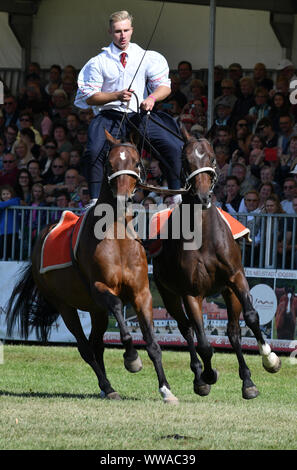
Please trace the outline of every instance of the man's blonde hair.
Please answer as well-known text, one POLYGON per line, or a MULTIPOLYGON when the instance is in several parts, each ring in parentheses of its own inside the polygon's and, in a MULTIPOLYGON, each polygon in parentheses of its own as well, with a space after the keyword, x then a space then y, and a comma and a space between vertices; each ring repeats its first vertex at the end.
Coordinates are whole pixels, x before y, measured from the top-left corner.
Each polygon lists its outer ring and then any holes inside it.
POLYGON ((130 20, 132 26, 133 19, 132 15, 127 11, 123 10, 122 11, 118 11, 111 14, 109 20, 109 25, 111 29, 113 23, 119 21, 130 20))

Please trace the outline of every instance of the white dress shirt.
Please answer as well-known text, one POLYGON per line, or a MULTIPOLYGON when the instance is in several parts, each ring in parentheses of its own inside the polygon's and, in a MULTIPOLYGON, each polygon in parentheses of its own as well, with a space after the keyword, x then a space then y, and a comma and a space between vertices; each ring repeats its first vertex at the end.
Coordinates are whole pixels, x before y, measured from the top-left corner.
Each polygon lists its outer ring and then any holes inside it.
MULTIPOLYGON (((112 43, 107 47, 103 48, 103 52, 92 58, 87 62, 80 72, 78 78, 78 89, 74 104, 78 107, 85 109, 90 107, 85 101, 97 92, 110 92, 119 91, 129 88, 133 79, 131 88, 136 94, 138 98, 139 104, 151 93, 158 87, 162 85, 170 88, 169 69, 166 59, 160 54, 154 51, 147 51, 143 59, 145 51, 135 43, 130 43, 128 47, 125 51, 120 50, 112 43), (125 69, 121 63, 120 56, 123 51, 127 53, 127 63, 125 69), (139 69, 134 79, 135 73, 140 63, 139 69)), ((126 110, 127 104, 119 101, 115 101, 99 106, 92 106, 95 115, 97 115, 101 109, 105 110, 110 109, 117 110, 122 112, 126 110)), ((137 102, 135 96, 133 95, 129 104, 128 112, 137 112, 137 102)))

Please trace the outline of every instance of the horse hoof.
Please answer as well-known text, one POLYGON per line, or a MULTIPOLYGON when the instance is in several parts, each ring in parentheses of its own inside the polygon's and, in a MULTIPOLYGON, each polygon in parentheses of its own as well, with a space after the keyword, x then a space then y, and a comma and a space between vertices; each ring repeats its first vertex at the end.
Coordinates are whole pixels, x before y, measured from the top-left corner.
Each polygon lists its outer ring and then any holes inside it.
POLYGON ((194 392, 200 396, 206 396, 210 393, 211 389, 211 386, 209 384, 205 384, 201 385, 194 384, 194 392))
POLYGON ((271 352, 268 357, 264 356, 262 360, 263 366, 266 371, 270 373, 276 373, 280 370, 282 363, 281 365, 281 360, 275 353, 271 352))
POLYGON ((120 395, 116 392, 112 392, 106 395, 107 400, 108 399, 113 400, 121 400, 121 399, 120 395))
POLYGON ((179 402, 178 400, 166 386, 164 384, 159 390, 162 397, 164 403, 169 404, 175 405, 179 404, 179 402))
POLYGON ((259 392, 256 386, 250 386, 252 387, 247 387, 242 389, 242 397, 245 399, 251 399, 256 398, 259 394, 259 392))
POLYGON ((201 377, 206 384, 211 385, 215 384, 217 382, 219 375, 218 371, 216 369, 212 369, 211 373, 205 374, 205 370, 203 373, 202 371, 201 377))
POLYGON ((142 362, 139 356, 136 356, 138 357, 134 360, 130 361, 128 359, 124 358, 124 363, 125 367, 128 371, 132 373, 136 373, 140 371, 142 368, 143 367, 142 362))

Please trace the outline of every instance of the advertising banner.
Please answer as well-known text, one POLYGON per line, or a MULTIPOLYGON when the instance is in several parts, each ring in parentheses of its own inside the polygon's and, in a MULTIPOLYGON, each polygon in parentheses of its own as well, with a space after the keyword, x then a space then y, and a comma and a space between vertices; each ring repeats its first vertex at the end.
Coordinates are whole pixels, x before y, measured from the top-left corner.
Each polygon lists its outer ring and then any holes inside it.
MULTIPOLYGON (((262 334, 275 351, 293 352, 297 347, 296 317, 297 313, 297 271, 257 269, 247 268, 245 272, 251 291, 253 304, 259 314, 260 324, 262 334)), ((221 293, 204 299, 202 307, 205 331, 209 341, 215 348, 231 348, 226 332, 228 319, 225 303, 221 293)), ((159 344, 165 346, 186 346, 186 342, 179 332, 176 321, 169 314, 164 307, 162 300, 153 280, 152 266, 149 266, 150 287, 153 299, 153 314, 154 328, 159 344)), ((26 263, 16 262, 0 262, 1 289, 0 294, 0 340, 20 340, 17 324, 10 338, 6 336, 6 313, 7 303, 20 273, 26 263)), ((144 344, 137 317, 131 306, 125 305, 123 314, 127 325, 135 344, 144 344)), ((51 329, 49 341, 55 343, 75 343, 75 339, 65 326, 60 316, 51 329)), ((246 325, 241 313, 240 324, 242 335, 242 349, 257 349, 257 343, 252 333, 246 325)), ((119 329, 114 317, 110 315, 108 328, 104 338, 106 343, 113 344, 121 344, 119 329)), ((79 311, 80 318, 84 332, 88 336, 91 330, 90 315, 86 312, 79 311)), ((28 341, 38 341, 33 331, 29 336, 28 341)))

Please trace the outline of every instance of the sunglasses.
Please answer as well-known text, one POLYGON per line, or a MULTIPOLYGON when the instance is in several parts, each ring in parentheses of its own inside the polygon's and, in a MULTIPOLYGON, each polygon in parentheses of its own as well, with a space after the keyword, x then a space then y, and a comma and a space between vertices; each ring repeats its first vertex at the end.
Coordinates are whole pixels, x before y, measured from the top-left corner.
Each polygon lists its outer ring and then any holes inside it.
POLYGON ((15 162, 17 160, 3 160, 4 165, 5 164, 9 163, 10 164, 15 162))

